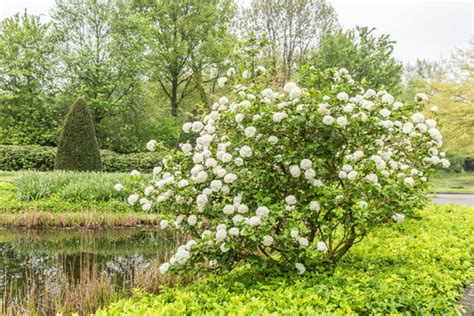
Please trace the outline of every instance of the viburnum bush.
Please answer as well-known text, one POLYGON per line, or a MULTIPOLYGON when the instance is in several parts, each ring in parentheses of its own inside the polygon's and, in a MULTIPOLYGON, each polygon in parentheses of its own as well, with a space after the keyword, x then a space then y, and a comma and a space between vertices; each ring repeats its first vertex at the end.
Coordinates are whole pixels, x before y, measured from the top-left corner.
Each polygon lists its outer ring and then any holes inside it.
MULTIPOLYGON (((352 79, 346 70, 331 70, 321 74, 307 69, 303 77, 302 88, 291 81, 280 91, 260 87, 247 73, 240 80, 246 84, 235 85, 231 97, 222 97, 212 107, 212 111, 200 120, 184 124, 183 129, 194 141, 180 144, 181 150, 172 154, 153 170, 154 181, 145 182, 135 170, 131 175, 137 180, 135 187, 127 188, 117 185, 118 190, 132 190, 127 202, 146 211, 157 211, 162 216, 161 229, 174 228, 193 239, 179 247, 173 257, 159 268, 163 274, 181 271, 223 271, 243 263, 263 265, 273 264, 284 269, 294 269, 301 274, 326 262, 336 262, 371 230, 383 224, 399 222, 426 202, 427 181, 430 173, 440 166, 449 167, 449 162, 439 150, 443 141, 435 120, 420 113, 428 101, 427 95, 417 94, 414 104, 402 104, 384 91, 365 90, 352 79)), ((147 143, 148 149, 153 150, 155 141, 147 143)), ((230 84, 232 78, 226 78, 222 84, 230 84)), ((254 71, 265 73, 262 66, 254 71)))

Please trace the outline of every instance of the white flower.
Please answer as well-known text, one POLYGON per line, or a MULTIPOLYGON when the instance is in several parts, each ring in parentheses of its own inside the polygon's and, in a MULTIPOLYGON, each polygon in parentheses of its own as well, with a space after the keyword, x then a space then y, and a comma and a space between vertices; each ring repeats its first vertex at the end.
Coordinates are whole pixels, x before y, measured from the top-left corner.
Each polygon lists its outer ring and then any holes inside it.
POLYGON ((246 128, 244 132, 246 136, 250 138, 255 136, 256 132, 256 128, 252 126, 250 126, 246 128))
POLYGON ((192 123, 188 122, 187 122, 183 124, 182 128, 183 132, 188 133, 189 133, 192 127, 192 123))
POLYGON ((347 113, 351 113, 352 112, 354 108, 354 104, 352 103, 351 103, 347 104, 347 105, 343 107, 343 111, 347 113))
POLYGON ((268 235, 264 235, 266 236, 263 236, 263 245, 269 247, 267 246, 271 246, 273 242, 273 237, 268 235))
POLYGON ((242 166, 244 163, 243 159, 239 157, 238 157, 234 159, 234 163, 238 166, 242 166))
POLYGON ((256 71, 257 74, 265 74, 266 70, 266 68, 260 65, 261 66, 257 66, 256 71))
POLYGON ((213 137, 211 135, 207 134, 201 136, 196 139, 197 144, 200 144, 205 147, 208 147, 211 143, 213 139, 213 137))
POLYGON ((219 99, 219 104, 224 105, 228 103, 229 101, 227 97, 224 96, 219 99))
POLYGON ((336 120, 336 122, 339 126, 343 127, 347 125, 348 121, 346 117, 340 116, 342 117, 338 117, 336 120))
POLYGON ((273 113, 273 115, 272 120, 277 123, 281 122, 283 119, 287 117, 287 116, 286 112, 277 112, 273 113))
POLYGON ((161 220, 160 223, 160 227, 161 229, 165 229, 167 228, 169 224, 168 220, 161 220))
POLYGON ((310 210, 313 211, 320 211, 320 204, 316 201, 311 201, 309 205, 310 210))
POLYGON ((396 223, 400 223, 405 220, 405 215, 400 213, 397 213, 393 215, 392 218, 396 223))
POLYGON ((197 174, 196 178, 196 182, 201 183, 205 182, 208 178, 208 176, 207 172, 203 171, 201 171, 197 174))
POLYGON ((435 113, 438 112, 438 106, 432 106, 431 108, 431 112, 435 113))
POLYGON ((219 248, 220 248, 221 252, 224 253, 230 250, 230 249, 226 243, 222 243, 219 248))
POLYGON ((216 167, 218 163, 217 162, 214 158, 210 158, 206 159, 205 163, 204 163, 207 168, 212 168, 216 167))
POLYGON ((447 159, 443 158, 442 160, 441 158, 441 163, 443 168, 445 168, 445 169, 450 167, 450 161, 447 159))
POLYGON ((132 170, 130 173, 130 175, 135 177, 140 176, 140 172, 137 170, 132 170))
POLYGON ((328 248, 325 242, 321 241, 317 243, 317 249, 322 252, 327 252, 328 248))
POLYGON ((370 182, 375 183, 379 182, 378 181, 378 179, 376 175, 374 174, 370 174, 366 176, 365 179, 370 182))
POLYGON ((194 121, 192 124, 192 131, 196 133, 201 131, 204 127, 203 123, 199 121, 194 121))
POLYGON ((148 211, 152 208, 152 204, 150 203, 144 203, 142 206, 142 210, 144 211, 148 211))
POLYGON ((411 134, 413 132, 414 128, 413 124, 408 122, 408 123, 403 124, 403 125, 402 129, 403 133, 407 134, 411 134))
POLYGON ((202 162, 203 160, 203 155, 200 153, 196 153, 194 154, 192 159, 195 164, 198 164, 202 162))
POLYGON ((177 184, 178 188, 182 188, 187 186, 190 183, 185 179, 183 179, 179 181, 178 182, 177 184))
POLYGON ((224 176, 224 182, 227 183, 232 183, 237 180, 237 175, 233 174, 234 173, 229 173, 224 176))
POLYGON ((315 177, 316 173, 314 169, 310 168, 311 169, 306 170, 304 173, 305 178, 309 180, 313 179, 315 177))
POLYGON ((210 184, 210 188, 215 192, 219 191, 222 187, 222 181, 218 180, 212 180, 210 184))
POLYGON ((166 262, 162 264, 161 264, 159 268, 160 273, 162 274, 166 274, 168 271, 170 267, 170 263, 166 262))
POLYGON ((298 230, 294 229, 292 229, 290 233, 290 236, 293 238, 297 238, 299 235, 298 230))
POLYGON ((355 152, 354 152, 352 156, 352 159, 355 161, 357 161, 361 159, 364 155, 365 154, 361 151, 359 150, 355 152))
POLYGON ((344 102, 348 101, 349 97, 347 93, 345 92, 341 92, 337 94, 337 99, 341 101, 346 101, 344 102))
POLYGON ((195 215, 190 215, 187 219, 188 224, 192 226, 196 225, 197 221, 197 216, 195 215))
POLYGON ((436 121, 432 119, 428 119, 425 121, 426 125, 427 125, 431 128, 437 127, 436 126, 436 121))
POLYGON ((122 191, 124 187, 123 186, 123 185, 119 183, 115 185, 114 188, 115 190, 120 192, 121 191, 122 191))
POLYGON ((392 95, 388 94, 384 94, 381 99, 383 103, 392 104, 394 101, 394 97, 392 95))
POLYGON ((251 75, 249 71, 248 70, 244 70, 242 74, 242 76, 245 80, 246 79, 250 78, 251 75))
POLYGON ((226 74, 227 74, 228 77, 233 77, 235 74, 236 73, 235 68, 232 67, 228 69, 226 74))
POLYGON ((338 175, 340 179, 343 179, 347 177, 347 173, 344 171, 340 171, 338 175))
POLYGON ((231 161, 232 161, 232 155, 228 153, 223 153, 221 157, 221 161, 225 163, 227 163, 231 161))
POLYGON ((139 198, 138 194, 133 194, 129 196, 127 200, 129 201, 127 202, 131 205, 133 205, 137 202, 139 198))
POLYGON ((208 202, 208 198, 206 194, 199 194, 196 198, 196 204, 201 208, 205 206, 208 202))
POLYGON ((305 266, 301 263, 297 263, 296 262, 295 267, 298 271, 298 272, 300 275, 304 274, 306 270, 305 266))
POLYGON ((310 169, 312 166, 312 161, 309 159, 302 159, 300 163, 300 167, 304 170, 310 169))
POLYGON ((147 186, 144 191, 144 195, 147 196, 148 196, 154 191, 154 187, 152 186, 147 186))
POLYGON ((298 165, 291 165, 289 169, 291 176, 296 178, 300 176, 301 175, 301 171, 298 165))
POLYGON ((411 177, 407 177, 404 179, 404 183, 409 186, 413 186, 415 183, 414 179, 411 177))
POLYGON ((347 177, 349 180, 353 180, 357 177, 358 173, 357 172, 353 170, 354 171, 350 171, 347 176, 347 177))
POLYGON ((225 229, 218 229, 216 233, 215 237, 217 241, 223 241, 227 235, 227 233, 225 229))
POLYGON ((334 122, 334 118, 332 116, 328 115, 326 115, 325 117, 324 115, 322 122, 326 125, 332 125, 334 122))
POLYGON ((224 214, 229 215, 234 213, 235 209, 234 205, 228 204, 224 206, 223 211, 224 214))
POLYGON ((256 215, 260 217, 265 217, 269 215, 269 210, 268 208, 264 206, 259 206, 261 207, 258 207, 256 211, 256 215))
POLYGON ((238 113, 235 117, 235 121, 238 123, 242 122, 244 118, 244 114, 240 113, 238 113))
POLYGON ((278 137, 271 135, 273 136, 269 136, 268 138, 268 141, 272 144, 276 144, 278 141, 278 137))
POLYGON ((242 215, 239 214, 235 215, 232 219, 232 220, 234 224, 238 224, 242 222, 244 218, 242 215))
POLYGON ((304 238, 305 237, 300 237, 298 240, 298 242, 301 246, 305 248, 306 247, 310 244, 309 243, 308 239, 304 238))
POLYGON ((289 205, 295 205, 297 202, 296 197, 292 195, 290 195, 285 198, 285 202, 289 205))
POLYGON ((242 158, 248 158, 252 156, 252 149, 248 146, 244 145, 246 146, 244 146, 240 149, 239 153, 242 158))
POLYGON ((150 152, 154 151, 157 144, 157 141, 155 140, 149 140, 151 141, 147 142, 146 146, 147 150, 152 151, 150 152))
POLYGON ((297 88, 297 84, 293 82, 287 82, 284 86, 284 91, 289 93, 295 88, 297 88))
POLYGON ((428 96, 426 94, 422 93, 417 93, 415 97, 415 101, 420 102, 424 102, 428 101, 428 96))
POLYGON ((422 123, 424 121, 424 117, 423 113, 416 113, 412 115, 412 119, 414 123, 422 123))
POLYGON ((192 145, 188 143, 184 143, 186 144, 182 144, 181 149, 184 152, 182 153, 189 154, 192 150, 192 145))
POLYGON ((316 179, 312 181, 312 185, 316 187, 320 187, 324 185, 323 184, 321 180, 317 179, 316 179))
POLYGON ((247 213, 249 209, 247 205, 244 204, 240 204, 239 206, 238 204, 237 211, 240 213, 247 213))
POLYGON ((261 224, 261 217, 257 216, 252 216, 249 220, 249 225, 253 226, 257 226, 261 224))
POLYGON ((368 207, 368 203, 364 201, 359 201, 357 204, 359 208, 364 208, 368 207))
POLYGON ((221 77, 217 79, 217 83, 219 87, 224 87, 224 86, 228 79, 225 77, 221 77))
POLYGON ((391 112, 387 109, 383 108, 385 109, 380 110, 379 114, 383 117, 386 118, 390 116, 391 114, 391 112))
POLYGON ((239 236, 240 233, 238 228, 234 227, 233 227, 229 229, 229 235, 234 236, 239 236))

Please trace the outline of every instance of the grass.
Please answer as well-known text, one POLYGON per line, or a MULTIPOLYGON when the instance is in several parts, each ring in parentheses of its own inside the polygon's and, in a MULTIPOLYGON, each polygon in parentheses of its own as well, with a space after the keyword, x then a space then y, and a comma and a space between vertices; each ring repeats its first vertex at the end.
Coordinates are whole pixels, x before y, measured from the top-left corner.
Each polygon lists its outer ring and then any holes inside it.
POLYGON ((431 191, 435 193, 474 193, 474 172, 462 173, 461 174, 451 173, 439 172, 432 177, 431 182, 431 191))
POLYGON ((285 314, 306 315, 322 314, 339 315, 450 315, 460 313, 460 307, 455 303, 462 297, 463 289, 473 277, 474 241, 474 213, 472 208, 455 206, 431 206, 425 210, 419 212, 422 219, 407 219, 402 224, 380 228, 371 234, 361 243, 352 248, 331 273, 308 273, 301 277, 292 272, 281 275, 274 272, 243 267, 226 275, 199 280, 189 286, 165 290, 161 295, 153 295, 137 292, 131 299, 122 299, 98 311, 97 315, 275 315, 285 314))
POLYGON ((157 225, 158 219, 157 215, 140 212, 134 212, 126 202, 126 194, 114 190, 113 186, 117 183, 126 183, 128 175, 119 173, 80 173, 56 171, 52 172, 33 172, 0 172, 0 226, 37 228, 46 227, 74 227, 99 228, 120 226, 157 225))

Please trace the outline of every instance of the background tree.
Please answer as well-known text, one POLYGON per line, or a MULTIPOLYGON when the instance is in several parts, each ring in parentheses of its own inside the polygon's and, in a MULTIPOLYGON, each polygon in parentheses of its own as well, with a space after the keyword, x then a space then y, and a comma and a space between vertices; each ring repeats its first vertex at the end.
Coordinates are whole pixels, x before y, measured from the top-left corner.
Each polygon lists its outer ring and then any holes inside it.
POLYGON ((329 3, 324 0, 252 0, 249 8, 243 9, 239 20, 237 32, 242 33, 247 36, 251 32, 255 33, 258 37, 264 37, 271 42, 266 50, 265 55, 273 72, 281 68, 281 81, 284 82, 291 78, 294 67, 309 50, 319 48, 323 34, 327 31, 338 27, 337 15, 334 9, 329 3))
POLYGON ((94 120, 96 125, 99 142, 102 147, 119 151, 129 151, 130 140, 123 147, 124 135, 134 135, 140 131, 139 127, 146 118, 141 115, 142 111, 139 106, 141 92, 145 71, 145 36, 141 27, 140 18, 128 7, 127 2, 108 0, 57 0, 52 22, 56 30, 61 36, 61 59, 64 70, 62 78, 64 83, 63 88, 64 102, 69 102, 72 97, 83 94, 91 107, 94 120))
POLYGON ((83 98, 79 98, 71 107, 66 118, 59 142, 57 152, 55 164, 55 170, 96 171, 101 170, 101 165, 100 154, 95 132, 94 124, 91 115, 83 98))
POLYGON ((365 86, 369 86, 379 89, 385 89, 392 94, 399 95, 402 90, 402 84, 401 77, 403 69, 403 65, 393 57, 393 52, 395 41, 391 40, 389 35, 382 35, 378 37, 374 35, 375 28, 357 27, 355 29, 347 31, 340 30, 333 32, 329 32, 324 35, 320 49, 314 52, 308 63, 322 70, 334 67, 341 68, 345 68, 351 73, 353 78, 360 82, 365 86))
MULTIPOLYGON (((150 37, 149 46, 150 50, 149 61, 152 68, 152 80, 158 82, 162 90, 168 99, 171 106, 171 115, 177 118, 179 108, 182 102, 203 86, 202 72, 213 64, 220 63, 225 60, 229 45, 227 27, 233 12, 233 2, 228 0, 198 1, 175 1, 144 0, 135 2, 135 6, 147 19, 143 22, 150 27, 147 33, 150 37)), ((210 78, 216 80, 214 76, 210 78)))
POLYGON ((3 20, 0 25, 0 138, 4 144, 29 144, 52 145, 56 143, 58 119, 53 113, 55 109, 52 105, 54 90, 54 66, 56 59, 54 43, 54 36, 51 32, 50 25, 41 23, 40 17, 28 15, 26 11, 23 15, 17 14, 11 18, 3 20))

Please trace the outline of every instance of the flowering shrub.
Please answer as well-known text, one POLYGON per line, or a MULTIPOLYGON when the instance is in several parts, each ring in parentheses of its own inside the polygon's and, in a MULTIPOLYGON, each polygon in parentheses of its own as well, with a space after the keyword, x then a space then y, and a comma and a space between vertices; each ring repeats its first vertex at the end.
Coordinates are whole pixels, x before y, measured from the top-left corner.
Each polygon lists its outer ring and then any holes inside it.
MULTIPOLYGON (((151 183, 140 182, 139 172, 133 172, 132 176, 137 179, 137 185, 127 202, 146 211, 156 210, 162 215, 161 228, 171 227, 193 237, 185 245, 181 245, 169 261, 161 266, 162 273, 190 270, 227 270, 242 262, 264 264, 275 264, 283 268, 295 269, 300 274, 316 267, 322 262, 336 262, 373 228, 386 223, 400 222, 425 202, 426 183, 430 172, 439 166, 449 167, 449 163, 441 152, 442 138, 434 119, 428 119, 420 112, 427 101, 426 95, 418 94, 413 105, 397 103, 391 95, 383 91, 364 90, 343 70, 329 71, 323 76, 310 72, 306 72, 302 88, 291 82, 285 85, 283 91, 276 92, 269 88, 261 89, 258 84, 236 85, 233 98, 221 97, 204 120, 183 124, 183 132, 197 135, 194 143, 180 144, 182 150, 163 160, 163 164, 153 169, 154 179, 151 183), (324 88, 315 89, 316 84, 324 88)), ((148 144, 149 149, 153 149, 153 141, 148 144)))

